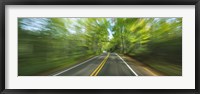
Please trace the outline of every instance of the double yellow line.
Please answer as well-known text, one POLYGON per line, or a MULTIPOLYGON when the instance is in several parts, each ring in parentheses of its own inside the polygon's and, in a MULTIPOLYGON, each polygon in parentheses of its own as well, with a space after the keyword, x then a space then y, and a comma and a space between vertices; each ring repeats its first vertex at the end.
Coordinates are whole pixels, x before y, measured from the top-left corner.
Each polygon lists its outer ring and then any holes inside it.
POLYGON ((104 59, 100 64, 90 75, 91 76, 97 76, 100 71, 103 67, 107 60, 110 54, 109 52, 107 56, 106 57, 105 59, 104 57, 104 59))

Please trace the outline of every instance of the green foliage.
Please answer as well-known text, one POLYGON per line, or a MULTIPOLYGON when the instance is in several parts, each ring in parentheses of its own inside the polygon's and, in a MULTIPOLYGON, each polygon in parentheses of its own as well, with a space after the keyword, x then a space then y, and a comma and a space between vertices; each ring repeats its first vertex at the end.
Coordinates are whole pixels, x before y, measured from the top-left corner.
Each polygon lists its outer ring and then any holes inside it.
MULTIPOLYGON (((18 50, 19 54, 19 75, 39 75, 48 71, 54 69, 65 66, 68 67, 72 65, 77 63, 82 58, 83 60, 91 56, 100 54, 104 51, 115 52, 120 53, 131 56, 150 65, 154 65, 152 59, 159 59, 157 65, 162 64, 162 62, 166 62, 172 64, 174 64, 179 67, 176 75, 181 73, 180 70, 182 54, 182 18, 18 18, 18 40, 19 46, 18 50), (149 62, 144 60, 149 60, 149 62)), ((162 72, 165 69, 161 69, 154 67, 162 72)))

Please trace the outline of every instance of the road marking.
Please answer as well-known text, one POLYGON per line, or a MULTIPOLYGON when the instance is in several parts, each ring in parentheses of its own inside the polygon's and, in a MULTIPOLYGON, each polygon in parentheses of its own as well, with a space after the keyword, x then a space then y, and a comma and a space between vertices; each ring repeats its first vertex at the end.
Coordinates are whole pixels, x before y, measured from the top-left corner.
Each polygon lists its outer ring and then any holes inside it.
POLYGON ((83 62, 79 64, 69 68, 65 70, 53 75, 54 76, 56 76, 63 73, 68 71, 74 68, 86 63, 87 62, 92 60, 98 57, 99 56, 96 56, 83 62))
POLYGON ((109 52, 108 54, 100 64, 90 75, 91 76, 97 76, 98 74, 105 64, 110 54, 109 52))
POLYGON ((103 64, 96 73, 95 76, 98 75, 98 74, 105 64, 110 54, 109 52, 103 64))
POLYGON ((134 71, 133 70, 121 57, 116 53, 115 53, 123 62, 124 63, 125 63, 127 67, 131 70, 131 72, 137 76, 139 75, 134 71))

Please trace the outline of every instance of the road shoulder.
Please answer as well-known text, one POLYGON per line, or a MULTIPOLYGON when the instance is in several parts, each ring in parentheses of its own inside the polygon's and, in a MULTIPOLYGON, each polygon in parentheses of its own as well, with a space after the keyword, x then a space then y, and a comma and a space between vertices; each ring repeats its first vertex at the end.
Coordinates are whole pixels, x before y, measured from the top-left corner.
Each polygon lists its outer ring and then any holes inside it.
POLYGON ((119 53, 120 57, 121 57, 125 60, 130 67, 140 76, 164 76, 164 74, 158 71, 143 63, 137 60, 127 56, 120 54, 119 53))

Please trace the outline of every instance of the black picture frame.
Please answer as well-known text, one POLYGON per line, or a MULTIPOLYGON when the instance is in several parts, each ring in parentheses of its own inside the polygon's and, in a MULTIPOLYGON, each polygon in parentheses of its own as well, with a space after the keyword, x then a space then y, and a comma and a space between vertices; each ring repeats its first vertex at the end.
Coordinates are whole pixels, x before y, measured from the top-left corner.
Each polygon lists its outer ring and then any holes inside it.
POLYGON ((1 59, 0 66, 0 90, 1 94, 35 94, 33 93, 40 94, 49 94, 47 93, 54 94, 104 94, 199 94, 199 68, 200 68, 198 55, 199 57, 199 48, 200 43, 198 43, 200 39, 199 35, 200 29, 200 0, 1 0, 0 3, 0 31, 1 29, 0 36, 0 61, 1 59), (5 6, 8 5, 195 5, 195 50, 195 79, 195 89, 91 89, 41 89, 5 89, 5 81, 8 79, 5 79, 5 65, 6 61, 5 60, 6 56, 5 49, 6 51, 5 42, 6 42, 5 37, 5 6))

